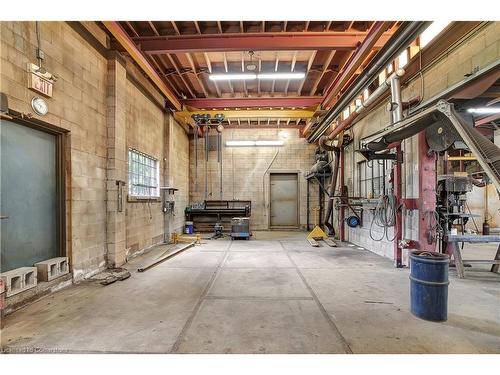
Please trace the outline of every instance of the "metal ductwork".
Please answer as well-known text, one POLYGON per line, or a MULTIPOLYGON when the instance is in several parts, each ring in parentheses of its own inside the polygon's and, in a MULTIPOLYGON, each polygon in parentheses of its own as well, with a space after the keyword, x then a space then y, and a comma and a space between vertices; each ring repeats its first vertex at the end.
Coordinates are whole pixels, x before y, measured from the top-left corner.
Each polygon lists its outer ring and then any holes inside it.
POLYGON ((403 22, 395 33, 367 66, 364 71, 353 83, 347 91, 343 94, 341 98, 326 114, 320 121, 316 129, 306 138, 310 142, 316 142, 327 130, 329 126, 352 101, 376 78, 380 71, 399 55, 411 42, 427 28, 430 22, 419 22, 403 22))
POLYGON ((441 99, 438 103, 411 116, 400 122, 397 130, 381 136, 377 140, 370 136, 370 141, 364 143, 362 149, 372 151, 379 151, 388 148, 389 144, 408 138, 430 127, 437 127, 439 134, 439 128, 446 133, 446 128, 452 127, 475 156, 477 160, 496 188, 500 193, 500 148, 493 143, 472 126, 454 109, 453 104, 441 99))
POLYGON ((366 144, 367 149, 374 152, 381 151, 387 148, 391 143, 398 142, 411 137, 431 126, 444 127, 448 121, 445 115, 440 112, 432 112, 415 121, 411 125, 389 134, 382 137, 379 141, 366 144))

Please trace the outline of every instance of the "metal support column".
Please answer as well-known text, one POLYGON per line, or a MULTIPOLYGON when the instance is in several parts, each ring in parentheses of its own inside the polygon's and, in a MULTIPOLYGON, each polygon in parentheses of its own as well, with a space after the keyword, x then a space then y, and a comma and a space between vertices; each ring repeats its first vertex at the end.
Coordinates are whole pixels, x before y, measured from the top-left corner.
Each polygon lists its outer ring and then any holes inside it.
POLYGON ((398 208, 396 208, 395 232, 394 245, 394 263, 395 267, 399 268, 403 266, 402 261, 402 250, 400 246, 401 241, 402 237, 402 229, 403 223, 402 212, 399 208, 402 201, 402 169, 400 160, 399 155, 401 155, 401 145, 396 146, 396 156, 397 154, 396 162, 394 168, 394 194, 396 198, 396 204, 398 208))
POLYGON ((310 228, 310 179, 308 179, 306 180, 307 186, 307 202, 306 200, 307 208, 307 218, 306 225, 307 231, 308 231, 312 230, 310 228))
MULTIPOLYGON (((345 169, 345 151, 344 147, 340 147, 340 170, 339 183, 340 187, 339 191, 341 196, 343 195, 345 181, 344 177, 345 169)), ((345 214, 344 201, 341 197, 341 205, 339 215, 339 237, 340 241, 345 241, 345 214)))
POLYGON ((436 208, 436 158, 434 153, 429 153, 429 148, 426 141, 425 131, 421 131, 418 135, 419 180, 419 197, 418 201, 419 217, 419 241, 420 249, 426 251, 435 251, 436 240, 433 233, 429 233, 429 229, 433 227, 434 212, 436 208))

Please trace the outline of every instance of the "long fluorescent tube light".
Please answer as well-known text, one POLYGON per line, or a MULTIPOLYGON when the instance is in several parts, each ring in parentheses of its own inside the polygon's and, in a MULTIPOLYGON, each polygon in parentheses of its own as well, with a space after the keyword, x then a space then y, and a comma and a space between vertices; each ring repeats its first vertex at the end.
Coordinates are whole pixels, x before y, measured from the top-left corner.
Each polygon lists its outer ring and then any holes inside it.
POLYGON ((278 79, 276 80, 285 79, 301 79, 305 77, 305 73, 301 72, 297 73, 282 73, 276 72, 274 73, 259 73, 257 76, 258 79, 278 79))
POLYGON ((500 107, 485 107, 483 108, 470 108, 466 111, 470 113, 487 114, 491 114, 500 113, 500 107))
POLYGON ((261 141, 257 141, 255 142, 256 146, 282 146, 284 145, 284 141, 282 140, 265 140, 261 141))
POLYGON ((238 80, 253 80, 257 79, 262 80, 286 80, 301 79, 305 77, 305 73, 301 72, 295 72, 286 73, 274 72, 272 73, 261 73, 257 74, 253 73, 246 73, 224 74, 211 74, 208 78, 213 81, 238 80))
POLYGON ((255 141, 240 141, 234 140, 236 141, 226 141, 226 146, 232 147, 251 146, 255 146, 255 141))
POLYGON ((226 141, 226 146, 229 147, 239 147, 260 146, 283 146, 285 141, 281 140, 264 140, 260 141, 238 140, 228 140, 230 141, 226 141))
POLYGON ((257 75, 253 73, 242 73, 238 74, 213 74, 209 76, 209 79, 213 81, 230 80, 253 80, 257 78, 257 75))

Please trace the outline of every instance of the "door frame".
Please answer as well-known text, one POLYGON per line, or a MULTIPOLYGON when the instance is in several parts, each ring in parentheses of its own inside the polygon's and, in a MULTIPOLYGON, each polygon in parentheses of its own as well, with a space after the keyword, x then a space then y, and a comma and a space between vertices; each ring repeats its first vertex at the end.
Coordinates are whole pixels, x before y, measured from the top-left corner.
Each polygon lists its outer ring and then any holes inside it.
MULTIPOLYGON (((70 199, 66 199, 68 191, 71 192, 71 187, 67 185, 67 181, 71 181, 70 176, 71 171, 70 162, 70 142, 69 131, 40 120, 35 118, 26 118, 22 113, 15 111, 9 109, 9 118, 1 118, 2 120, 11 122, 53 135, 55 136, 56 156, 56 212, 57 220, 56 224, 57 232, 57 252, 58 256, 66 256, 71 257, 71 194, 69 194, 70 199)), ((73 263, 69 261, 70 271, 73 263)))
POLYGON ((268 192, 267 197, 269 202, 267 211, 268 221, 268 228, 271 230, 300 229, 300 187, 299 176, 302 172, 299 170, 285 170, 279 169, 281 170, 269 170, 268 173, 267 183, 268 187, 268 192), (297 226, 271 226, 271 208, 272 204, 271 189, 271 175, 275 175, 277 174, 293 174, 297 176, 297 200, 296 198, 297 206, 297 226))

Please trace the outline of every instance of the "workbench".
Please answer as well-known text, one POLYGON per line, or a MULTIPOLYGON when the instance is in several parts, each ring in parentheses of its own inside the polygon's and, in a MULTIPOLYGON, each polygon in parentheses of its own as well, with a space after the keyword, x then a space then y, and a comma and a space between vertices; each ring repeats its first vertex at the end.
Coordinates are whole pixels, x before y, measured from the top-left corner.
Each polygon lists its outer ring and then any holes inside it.
POLYGON ((231 230, 231 219, 235 217, 250 217, 251 213, 251 201, 247 200, 205 200, 202 208, 197 208, 187 207, 185 211, 186 219, 188 221, 192 221, 196 232, 213 232, 215 224, 219 223, 224 227, 224 231, 227 232, 231 230))
POLYGON ((448 234, 444 238, 445 248, 447 254, 454 257, 454 262, 457 272, 459 278, 465 278, 464 268, 464 264, 492 264, 491 271, 492 272, 498 273, 500 265, 500 235, 495 234, 491 235, 471 235, 467 234, 453 235, 448 234), (495 242, 499 243, 495 257, 491 260, 464 260, 462 257, 461 250, 459 244, 460 242, 473 243, 490 243, 495 242))

